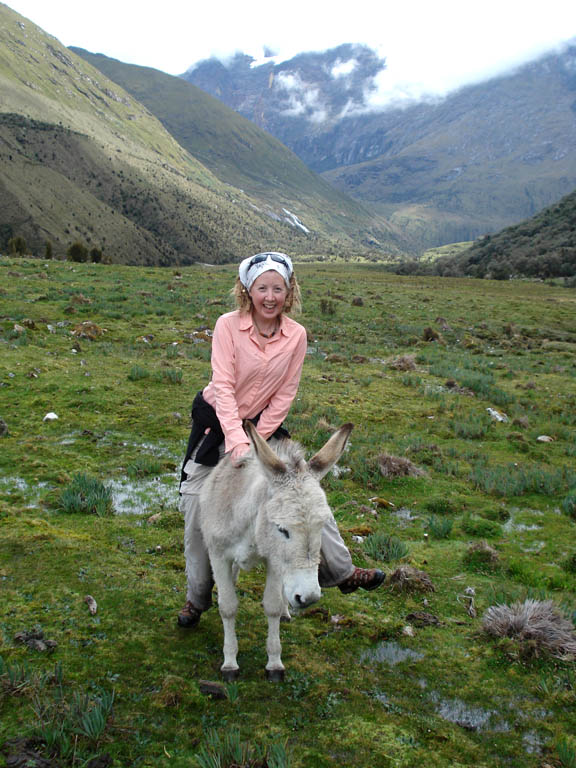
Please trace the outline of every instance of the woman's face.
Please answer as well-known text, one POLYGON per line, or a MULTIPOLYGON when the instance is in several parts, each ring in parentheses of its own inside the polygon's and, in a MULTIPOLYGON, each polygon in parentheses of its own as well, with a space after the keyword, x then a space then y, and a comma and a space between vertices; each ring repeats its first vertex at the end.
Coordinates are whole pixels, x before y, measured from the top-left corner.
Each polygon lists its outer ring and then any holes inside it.
POLYGON ((257 322, 269 323, 280 315, 284 306, 288 292, 286 284, 280 274, 274 270, 270 270, 259 276, 254 282, 249 292, 253 305, 253 313, 257 322))

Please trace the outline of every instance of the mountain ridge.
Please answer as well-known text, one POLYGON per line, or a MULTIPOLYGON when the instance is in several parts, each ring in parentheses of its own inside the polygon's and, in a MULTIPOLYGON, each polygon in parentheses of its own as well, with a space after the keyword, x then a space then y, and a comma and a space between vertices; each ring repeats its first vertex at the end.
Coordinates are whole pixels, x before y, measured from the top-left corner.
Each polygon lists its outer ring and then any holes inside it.
MULTIPOLYGON (((32 252, 40 256, 49 241, 56 257, 63 257, 69 244, 79 239, 91 247, 102 248, 107 259, 134 264, 174 264, 207 261, 218 263, 237 260, 242 255, 271 247, 298 255, 337 248, 368 254, 369 250, 358 235, 372 236, 365 227, 371 216, 353 218, 347 232, 333 219, 331 232, 326 222, 315 221, 318 230, 305 232, 296 222, 314 217, 310 208, 273 218, 257 198, 225 182, 178 143, 155 115, 124 89, 30 21, 0 3, 0 193, 6 202, 0 213, 0 248, 16 235, 23 236, 32 252)), ((386 246, 370 244, 386 254, 386 246)), ((362 209, 356 202, 350 205, 357 211, 362 209)), ((400 249, 392 243, 391 250, 398 253, 400 249)))
MULTIPOLYGON (((462 88, 437 102, 355 114, 335 120, 336 104, 331 99, 335 61, 357 63, 358 81, 371 89, 376 71, 385 73, 385 61, 376 57, 360 59, 357 45, 309 55, 304 68, 302 55, 281 64, 252 66, 240 54, 228 63, 227 88, 223 88, 222 64, 209 60, 201 62, 183 76, 225 100, 233 98, 240 111, 276 135, 311 167, 340 189, 357 198, 376 213, 383 215, 419 249, 457 240, 469 240, 522 220, 576 188, 576 45, 571 44, 559 53, 551 54, 482 83, 462 88), (310 112, 287 109, 288 97, 305 99, 307 93, 315 93, 316 116, 324 106, 327 119, 310 120, 310 112), (210 84, 211 66, 218 77, 210 84), (288 84, 288 89, 277 88, 278 82, 288 84)), ((362 96, 350 78, 346 91, 351 102, 362 103, 362 96)))

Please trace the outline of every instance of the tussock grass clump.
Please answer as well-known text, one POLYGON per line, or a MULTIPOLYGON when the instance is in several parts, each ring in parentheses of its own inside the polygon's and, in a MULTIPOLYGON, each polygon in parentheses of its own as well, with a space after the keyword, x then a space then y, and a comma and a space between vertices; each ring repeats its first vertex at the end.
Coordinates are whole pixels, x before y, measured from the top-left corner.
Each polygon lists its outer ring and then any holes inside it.
POLYGON ((492 423, 490 417, 485 414, 481 413, 479 414, 469 414, 467 418, 459 419, 455 419, 450 422, 450 427, 455 435, 462 438, 471 440, 484 438, 488 433, 492 423))
POLYGON ((486 493, 497 496, 519 496, 528 493, 541 493, 549 495, 556 495, 563 492, 576 481, 576 473, 566 468, 560 468, 548 470, 537 465, 523 466, 512 464, 505 466, 490 467, 483 461, 474 465, 469 478, 475 487, 486 493))
POLYGON ((576 488, 573 488, 561 502, 561 507, 564 513, 568 515, 574 519, 576 519, 576 488))
POLYGON ((427 520, 427 528, 432 537, 436 539, 445 539, 449 537, 452 531, 453 525, 453 519, 446 517, 440 517, 432 514, 427 520))
POLYGON ((536 656, 542 653, 547 653, 557 658, 576 658, 576 635, 572 623, 562 615, 553 601, 541 601, 528 599, 523 602, 517 602, 511 605, 501 604, 489 607, 482 618, 482 629, 488 635, 494 637, 509 637, 521 644, 523 651, 536 656))
POLYGON ((152 457, 142 456, 137 459, 125 469, 130 477, 134 477, 155 476, 161 474, 163 470, 163 463, 159 460, 152 457))
POLYGON ((497 551, 486 542, 482 541, 471 545, 463 557, 463 561, 464 565, 474 571, 482 573, 492 572, 500 567, 500 559, 497 551))
POLYGON ((263 747, 241 741, 239 730, 232 728, 225 731, 209 730, 205 739, 205 743, 195 757, 200 768, 259 768, 290 768, 290 761, 284 744, 273 744, 268 747, 263 747))
POLYGON ((404 371, 411 371, 416 370, 416 360, 415 355, 401 355, 394 358, 389 364, 388 362, 388 367, 395 370, 404 371))
POLYGON ((83 514, 95 514, 99 516, 108 516, 114 514, 112 492, 98 479, 79 472, 74 476, 69 484, 62 492, 59 499, 59 508, 66 513, 83 514))
POLYGON ((455 514, 459 511, 459 507, 451 500, 444 498, 438 498, 436 499, 430 499, 425 502, 424 506, 426 510, 435 515, 455 514))
POLYGON ((377 462, 381 473, 385 478, 406 477, 422 477, 426 475, 425 471, 413 464, 413 462, 406 458, 393 456, 382 452, 377 458, 377 462))
POLYGON ((127 376, 128 380, 133 381, 137 381, 147 379, 151 376, 150 371, 144 367, 136 364, 132 366, 127 376))
POLYGON ((390 562, 400 560, 409 553, 409 549, 406 543, 394 536, 382 532, 378 532, 369 536, 364 543, 364 550, 371 558, 385 562, 390 562))
POLYGON ((435 588, 428 574, 411 566, 400 566, 392 573, 387 578, 386 582, 390 589, 397 592, 422 592, 435 591, 435 588))
POLYGON ((498 522, 473 515, 466 515, 463 519, 461 525, 463 531, 469 535, 474 536, 490 538, 498 537, 502 535, 502 530, 501 526, 498 522))

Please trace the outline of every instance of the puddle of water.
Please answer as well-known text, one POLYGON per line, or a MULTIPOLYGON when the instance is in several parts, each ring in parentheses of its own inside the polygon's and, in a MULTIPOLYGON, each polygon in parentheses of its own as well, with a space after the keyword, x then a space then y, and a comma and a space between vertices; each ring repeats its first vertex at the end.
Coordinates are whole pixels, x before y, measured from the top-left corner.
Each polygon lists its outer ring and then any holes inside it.
POLYGON ((46 488, 48 484, 45 482, 37 482, 30 484, 23 478, 12 476, 0 477, 0 493, 9 494, 24 494, 26 502, 26 508, 31 509, 35 509, 39 506, 42 489, 46 488))
POLYGON ((437 712, 440 717, 461 727, 467 730, 476 731, 482 731, 487 730, 505 732, 510 730, 509 724, 505 721, 499 720, 499 713, 493 710, 487 710, 480 707, 471 706, 459 699, 442 699, 435 694, 431 697, 437 707, 437 712))
POLYGON ((112 493, 114 507, 116 514, 135 514, 146 515, 160 507, 177 507, 178 501, 178 485, 177 474, 160 478, 132 480, 127 478, 109 481, 105 483, 112 493))
POLYGON ((537 754, 542 752, 543 745, 544 743, 542 738, 537 732, 533 731, 529 731, 524 733, 522 739, 526 753, 529 754, 537 754))
POLYGON ((401 524, 406 525, 415 521, 419 519, 419 516, 414 514, 409 508, 402 507, 394 511, 394 513, 398 519, 401 524))
POLYGON ((393 642, 383 642, 374 649, 366 650, 361 653, 360 658, 360 662, 370 661, 380 663, 385 663, 390 666, 394 666, 405 661, 418 661, 424 659, 424 654, 401 646, 397 643, 393 642))

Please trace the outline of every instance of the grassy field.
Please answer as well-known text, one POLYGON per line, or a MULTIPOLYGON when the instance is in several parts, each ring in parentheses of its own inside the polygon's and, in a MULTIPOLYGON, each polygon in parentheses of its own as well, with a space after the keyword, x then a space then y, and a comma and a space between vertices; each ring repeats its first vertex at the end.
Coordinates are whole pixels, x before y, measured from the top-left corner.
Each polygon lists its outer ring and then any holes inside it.
POLYGON ((350 448, 323 484, 355 562, 387 571, 385 588, 346 596, 328 589, 319 603, 282 628, 286 682, 275 686, 264 682, 266 624, 262 610, 263 571, 241 574, 239 623, 241 680, 224 688, 224 699, 204 694, 202 680, 219 680, 222 634, 218 611, 207 612, 196 632, 179 631, 174 619, 185 598, 181 522, 177 509, 177 473, 187 438, 191 399, 209 378, 210 332, 218 315, 229 307, 234 268, 193 266, 179 271, 0 258, 0 694, 0 740, 6 764, 36 766, 288 766, 292 768, 462 766, 576 766, 576 669, 564 646, 548 651, 537 638, 493 637, 483 631, 483 615, 491 605, 550 600, 570 623, 576 617, 576 291, 539 283, 398 277, 370 265, 304 264, 298 269, 310 342, 299 394, 286 425, 310 453, 342 422, 355 422, 350 448), (91 478, 104 493, 95 513, 73 511, 91 478), (244 744, 244 758, 215 759, 235 745, 244 744), (87 595, 98 604, 93 614, 87 595))

